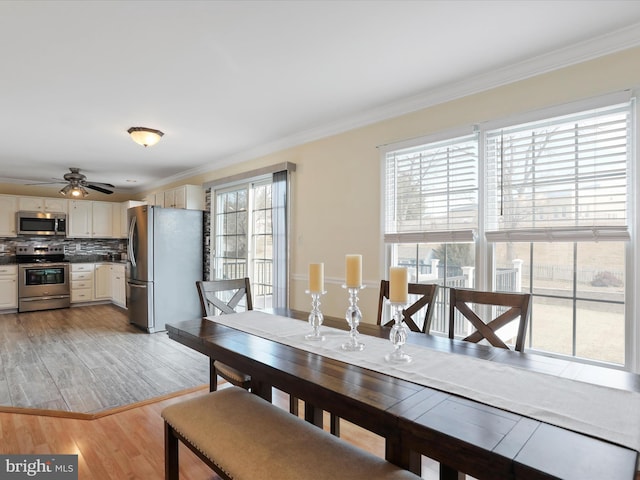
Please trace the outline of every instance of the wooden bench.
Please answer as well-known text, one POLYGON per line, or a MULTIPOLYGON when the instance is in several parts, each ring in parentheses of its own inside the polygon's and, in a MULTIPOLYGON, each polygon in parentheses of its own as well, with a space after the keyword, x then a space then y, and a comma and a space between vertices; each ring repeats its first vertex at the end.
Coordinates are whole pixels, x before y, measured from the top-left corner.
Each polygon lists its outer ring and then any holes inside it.
POLYGON ((179 439, 219 475, 227 479, 250 480, 361 480, 383 479, 396 480, 416 480, 421 478, 410 472, 402 469, 379 457, 358 448, 238 387, 230 387, 166 407, 162 412, 165 423, 165 479, 171 480, 179 479, 178 444, 179 439))

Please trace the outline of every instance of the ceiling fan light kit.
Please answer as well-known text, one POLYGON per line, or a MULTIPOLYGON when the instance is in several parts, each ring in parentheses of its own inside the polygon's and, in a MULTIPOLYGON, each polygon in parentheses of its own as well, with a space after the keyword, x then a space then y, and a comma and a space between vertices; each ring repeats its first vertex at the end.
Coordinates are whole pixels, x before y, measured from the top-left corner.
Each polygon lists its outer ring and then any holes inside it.
POLYGON ((130 127, 127 131, 135 142, 145 147, 154 145, 159 142, 164 133, 159 130, 142 127, 130 127))
POLYGON ((85 175, 81 173, 79 168, 69 167, 70 173, 66 173, 63 177, 65 182, 69 182, 58 192, 64 196, 68 196, 74 198, 83 198, 89 195, 87 188, 106 194, 112 194, 114 186, 108 183, 104 183, 88 182, 85 175))
POLYGON ((78 184, 73 185, 75 184, 69 183, 58 192, 64 196, 68 195, 75 198, 83 198, 90 194, 85 188, 78 184))

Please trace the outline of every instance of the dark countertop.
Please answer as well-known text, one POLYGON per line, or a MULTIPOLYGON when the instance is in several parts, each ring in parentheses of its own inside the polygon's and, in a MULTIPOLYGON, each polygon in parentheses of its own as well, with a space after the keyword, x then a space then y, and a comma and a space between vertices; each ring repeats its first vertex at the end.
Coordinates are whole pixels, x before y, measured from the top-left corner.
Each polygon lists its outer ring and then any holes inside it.
POLYGON ((108 255, 66 255, 65 258, 67 260, 71 263, 109 263, 126 264, 127 262, 119 259, 111 260, 108 255))
POLYGON ((15 255, 3 255, 1 256, 0 257, 0 265, 6 265, 17 264, 16 258, 15 255))
MULTIPOLYGON (((125 264, 128 262, 124 260, 110 260, 108 256, 102 255, 77 255, 75 256, 65 256, 65 259, 72 263, 104 263, 125 264)), ((8 265, 17 264, 16 255, 0 255, 0 265, 8 265)))

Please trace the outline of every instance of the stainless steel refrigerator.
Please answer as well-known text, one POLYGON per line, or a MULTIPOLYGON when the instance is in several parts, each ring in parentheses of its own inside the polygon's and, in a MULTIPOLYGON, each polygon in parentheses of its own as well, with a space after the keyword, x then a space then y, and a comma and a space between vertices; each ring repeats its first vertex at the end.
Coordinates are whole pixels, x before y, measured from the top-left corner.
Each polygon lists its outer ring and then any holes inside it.
POLYGON ((166 330, 165 323, 172 323, 201 317, 201 310, 195 282, 202 279, 203 263, 203 211, 166 208, 144 205, 128 208, 128 254, 127 277, 127 305, 130 322, 150 333, 166 330))

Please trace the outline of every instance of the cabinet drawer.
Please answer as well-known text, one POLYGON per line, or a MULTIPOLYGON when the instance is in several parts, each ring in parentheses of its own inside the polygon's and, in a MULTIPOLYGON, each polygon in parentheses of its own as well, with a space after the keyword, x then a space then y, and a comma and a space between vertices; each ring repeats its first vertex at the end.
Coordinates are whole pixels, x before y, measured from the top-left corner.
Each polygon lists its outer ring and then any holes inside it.
POLYGON ((93 300, 92 295, 92 290, 89 288, 79 288, 77 289, 73 288, 71 292, 71 302, 87 302, 93 300))
POLYGON ((92 281, 82 280, 74 280, 76 279, 72 280, 71 285, 72 290, 81 289, 92 289, 93 287, 93 283, 92 281))
POLYGON ((17 274, 17 265, 3 265, 5 266, 0 266, 0 275, 13 275, 17 274))
POLYGON ((93 279, 93 272, 77 272, 73 271, 75 272, 71 272, 71 279, 73 282, 82 280, 85 281, 92 281, 93 279))
POLYGON ((92 263, 90 264, 72 264, 71 267, 71 271, 74 272, 90 272, 94 270, 94 264, 92 263))

